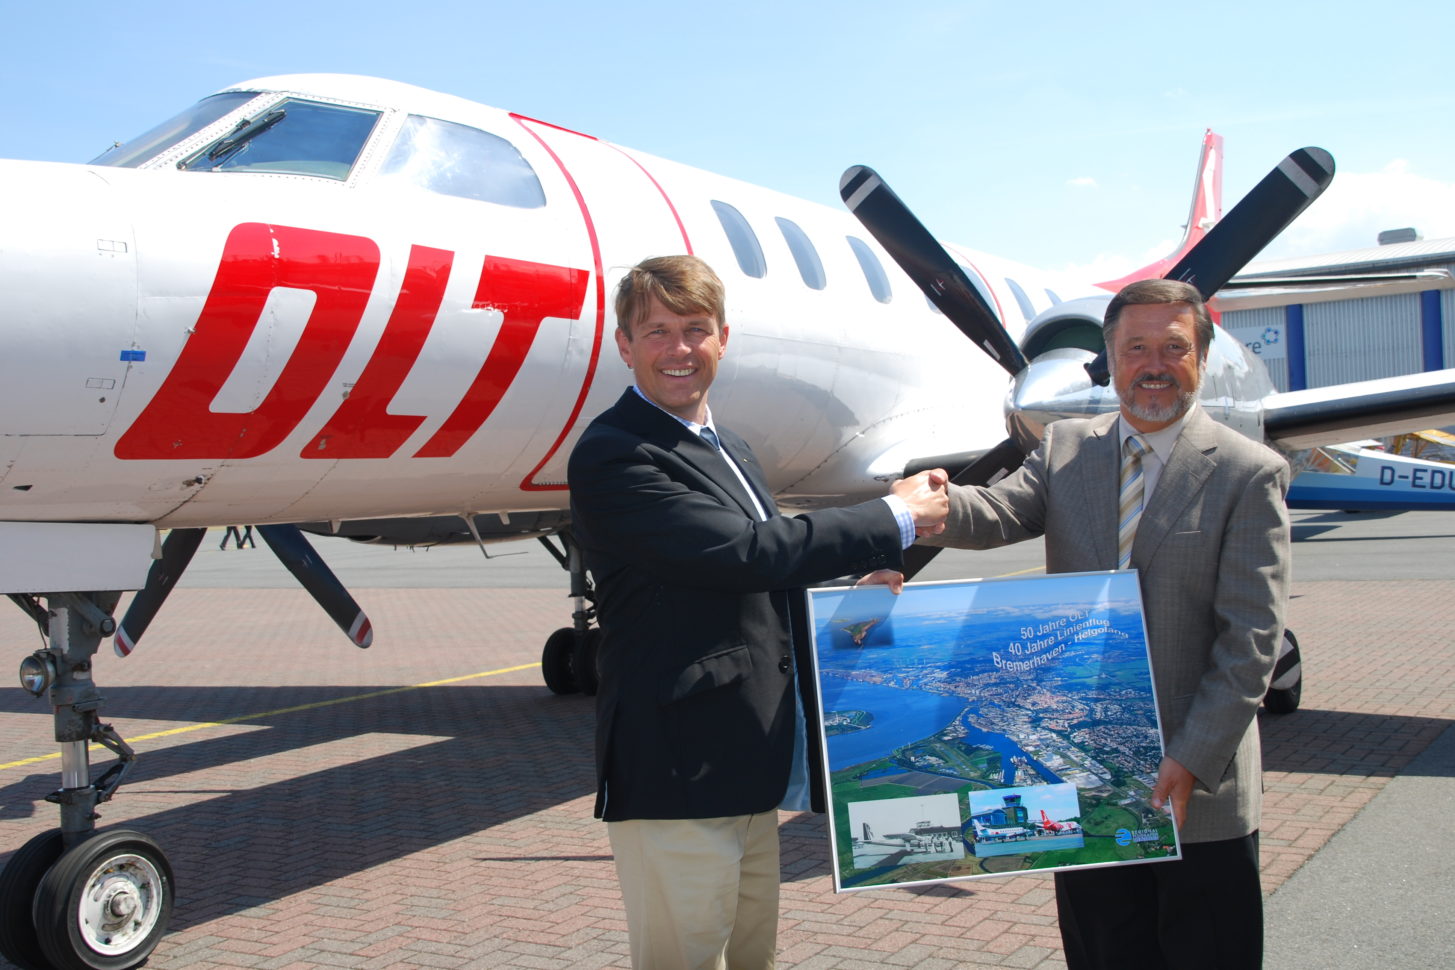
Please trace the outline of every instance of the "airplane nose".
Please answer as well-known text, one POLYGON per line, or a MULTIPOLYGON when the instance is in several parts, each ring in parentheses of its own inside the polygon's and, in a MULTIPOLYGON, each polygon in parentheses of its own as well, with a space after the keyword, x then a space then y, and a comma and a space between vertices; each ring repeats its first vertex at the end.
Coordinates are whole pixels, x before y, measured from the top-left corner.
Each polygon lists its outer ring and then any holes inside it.
POLYGON ((1058 348, 1043 353, 1030 363, 1013 381, 1007 400, 1007 423, 1012 435, 1024 450, 1031 451, 1039 442, 1047 423, 1066 417, 1086 417, 1118 410, 1119 402, 1114 389, 1093 384, 1084 366, 1096 356, 1090 352, 1075 348, 1058 348))
POLYGON ((94 435, 104 433, 115 409, 133 352, 137 299, 136 255, 131 222, 121 216, 117 194, 96 170, 70 164, 0 161, 0 322, 8 344, 15 352, 0 356, 0 433, 34 435, 94 435))

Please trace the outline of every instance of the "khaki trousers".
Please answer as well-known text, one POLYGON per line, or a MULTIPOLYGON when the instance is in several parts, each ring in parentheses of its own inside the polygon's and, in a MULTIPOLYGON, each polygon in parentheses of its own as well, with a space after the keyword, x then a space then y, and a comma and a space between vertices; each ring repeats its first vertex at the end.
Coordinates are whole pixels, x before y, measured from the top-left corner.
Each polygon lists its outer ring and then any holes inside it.
POLYGON ((608 832, 625 904, 633 970, 771 970, 775 964, 780 874, 777 811, 748 816, 676 820, 632 820, 608 823, 608 832))

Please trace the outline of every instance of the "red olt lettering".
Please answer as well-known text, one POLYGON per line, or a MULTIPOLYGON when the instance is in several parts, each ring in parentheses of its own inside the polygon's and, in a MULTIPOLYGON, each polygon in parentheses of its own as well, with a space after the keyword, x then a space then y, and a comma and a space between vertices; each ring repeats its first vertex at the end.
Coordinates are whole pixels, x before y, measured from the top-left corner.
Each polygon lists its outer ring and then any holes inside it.
MULTIPOLYGON (((326 389, 359 326, 380 267, 377 244, 364 237, 247 222, 230 232, 215 279, 192 333, 158 391, 117 442, 115 456, 128 460, 253 458, 273 450, 293 432, 326 389), (239 362, 272 291, 280 286, 313 292, 316 302, 296 345, 273 386, 253 411, 216 413, 210 406, 239 362)), ((415 245, 411 250, 398 297, 376 347, 347 398, 300 453, 303 458, 382 458, 392 456, 427 418, 423 415, 390 414, 387 407, 417 360, 437 316, 453 264, 452 252, 415 245)), ((471 386, 434 434, 415 452, 417 457, 451 457, 486 422, 515 379, 545 317, 572 319, 580 317, 590 276, 588 271, 487 255, 473 305, 498 309, 504 314, 500 330, 471 386)))

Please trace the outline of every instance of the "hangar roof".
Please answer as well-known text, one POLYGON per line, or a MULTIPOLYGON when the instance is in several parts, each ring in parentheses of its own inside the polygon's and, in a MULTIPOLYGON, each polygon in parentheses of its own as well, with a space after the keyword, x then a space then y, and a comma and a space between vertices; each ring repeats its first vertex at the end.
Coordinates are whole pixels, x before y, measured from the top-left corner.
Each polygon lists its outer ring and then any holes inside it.
POLYGON ((1241 280, 1324 273, 1333 275, 1442 266, 1455 263, 1455 237, 1405 242, 1338 252, 1252 262, 1234 278, 1241 280))

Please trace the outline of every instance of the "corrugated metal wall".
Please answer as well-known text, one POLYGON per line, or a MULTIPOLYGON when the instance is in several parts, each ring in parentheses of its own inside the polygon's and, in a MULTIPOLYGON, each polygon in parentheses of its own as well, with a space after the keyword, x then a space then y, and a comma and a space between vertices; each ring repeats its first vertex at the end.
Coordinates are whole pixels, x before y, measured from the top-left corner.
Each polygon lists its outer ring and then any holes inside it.
POLYGON ((1340 383, 1423 372, 1419 294, 1398 295, 1305 305, 1304 313, 1306 362, 1308 387, 1318 387, 1340 383))
MULTIPOLYGON (((1306 386, 1312 388, 1348 382, 1420 373, 1426 369, 1421 293, 1414 293, 1307 304, 1303 305, 1303 358, 1306 386)), ((1288 357, 1296 345, 1288 332, 1288 307, 1281 306, 1224 312, 1221 325, 1252 348, 1265 363, 1275 387, 1282 392, 1290 389, 1290 364, 1288 357)), ((1455 290, 1439 291, 1441 356, 1443 367, 1455 367, 1455 290)))

